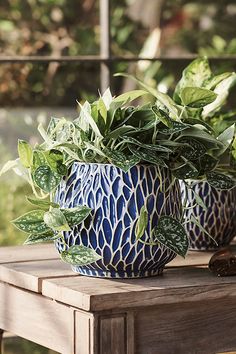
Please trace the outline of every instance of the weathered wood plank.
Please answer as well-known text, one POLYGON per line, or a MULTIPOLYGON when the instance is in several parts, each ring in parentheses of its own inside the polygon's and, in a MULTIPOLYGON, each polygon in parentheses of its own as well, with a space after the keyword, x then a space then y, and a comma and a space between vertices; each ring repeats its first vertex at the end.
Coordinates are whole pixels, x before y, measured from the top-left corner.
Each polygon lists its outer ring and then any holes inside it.
POLYGON ((75 311, 75 354, 98 354, 98 350, 97 333, 98 329, 97 324, 97 319, 92 315, 94 314, 87 313, 80 311, 75 311))
POLYGON ((127 354, 127 344, 126 321, 126 315, 115 315, 113 316, 104 316, 100 317, 100 323, 99 354, 127 354))
POLYGON ((74 321, 73 310, 69 307, 46 298, 40 295, 19 289, 4 283, 0 283, 0 328, 1 328, 22 337, 61 353, 66 354, 70 354, 74 353, 73 343, 74 339, 74 321))
POLYGON ((60 260, 45 260, 42 262, 37 261, 23 262, 12 263, 4 264, 0 265, 0 280, 13 285, 29 290, 37 292, 41 292, 42 280, 46 278, 50 278, 66 276, 76 276, 76 274, 72 271, 70 266, 60 260))
POLYGON ((214 276, 205 268, 182 268, 171 268, 166 270, 163 276, 141 279, 131 279, 115 280, 84 277, 73 277, 42 280, 42 294, 62 302, 87 311, 97 311, 113 309, 128 308, 143 306, 147 306, 184 301, 192 301, 209 300, 219 298, 226 296, 236 296, 236 277, 225 277, 219 278, 214 276))
POLYGON ((45 244, 43 245, 32 245, 18 246, 14 246, 0 247, 0 264, 2 263, 6 263, 26 261, 42 260, 51 259, 56 259, 60 258, 53 244, 45 244))
POLYGON ((161 306, 136 312, 135 323, 135 342, 136 344, 135 353, 138 354, 211 354, 236 350, 236 338, 235 334, 236 322, 236 299, 224 298, 211 301, 207 301, 192 303, 173 304, 161 306))

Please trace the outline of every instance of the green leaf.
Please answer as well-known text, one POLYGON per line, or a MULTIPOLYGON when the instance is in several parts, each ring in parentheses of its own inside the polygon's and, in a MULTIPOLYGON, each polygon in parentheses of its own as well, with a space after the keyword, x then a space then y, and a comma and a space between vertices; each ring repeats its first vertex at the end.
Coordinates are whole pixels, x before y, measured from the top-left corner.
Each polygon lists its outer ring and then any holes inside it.
POLYGON ((101 134, 95 121, 90 113, 86 110, 84 106, 82 106, 78 101, 78 104, 80 108, 83 115, 83 116, 85 123, 86 123, 91 126, 92 129, 96 135, 98 137, 102 138, 102 134, 101 134))
POLYGON ((147 94, 147 91, 141 90, 134 90, 122 94, 118 96, 113 99, 113 102, 117 103, 126 104, 142 96, 147 94))
POLYGON ((64 215, 70 227, 77 225, 78 225, 90 215, 91 210, 92 209, 86 206, 80 206, 78 207, 71 208, 65 209, 61 209, 61 211, 64 215))
POLYGON ((219 146, 223 146, 223 144, 212 136, 212 135, 206 132, 206 131, 196 127, 191 126, 193 127, 189 128, 188 128, 181 132, 181 137, 178 137, 178 139, 182 139, 182 137, 190 137, 208 142, 214 145, 219 146))
POLYGON ((186 159, 191 160, 195 160, 200 157, 204 155, 206 153, 206 149, 204 145, 198 141, 191 138, 183 138, 179 140, 180 142, 188 144, 188 146, 182 147, 181 150, 181 155, 185 157, 186 159))
POLYGON ((166 247, 170 249, 180 256, 185 257, 189 246, 188 237, 184 228, 177 220, 169 216, 162 216, 159 220, 157 227, 154 228, 153 232, 154 240, 162 244, 166 247))
POLYGON ((142 209, 141 207, 139 218, 136 224, 135 231, 136 238, 137 240, 141 238, 143 235, 148 224, 148 212, 145 207, 146 206, 142 206, 142 209))
POLYGON ((27 201, 33 205, 35 205, 39 207, 40 208, 45 209, 49 209, 49 207, 58 208, 60 207, 59 204, 44 200, 35 199, 30 197, 26 197, 27 201))
POLYGON ((98 110, 100 114, 104 121, 105 123, 107 119, 107 110, 104 102, 102 98, 101 97, 98 101, 97 106, 98 106, 98 110))
POLYGON ((40 234, 30 234, 26 240, 25 240, 24 244, 30 244, 41 243, 51 241, 53 241, 59 238, 61 236, 50 230, 48 232, 40 234))
POLYGON ((33 210, 23 215, 12 221, 15 227, 16 227, 20 230, 27 233, 44 233, 48 231, 49 229, 47 225, 45 224, 44 219, 44 211, 42 210, 33 210))
POLYGON ((203 117, 204 118, 216 111, 220 109, 224 104, 225 103, 230 90, 236 82, 236 74, 231 72, 231 76, 228 77, 223 80, 218 84, 214 90, 214 91, 217 95, 217 97, 215 101, 204 107, 202 115, 203 117))
POLYGON ((218 163, 218 159, 215 158, 210 155, 206 154, 202 156, 201 156, 199 160, 200 164, 200 169, 203 170, 203 175, 204 173, 204 172, 208 171, 208 172, 212 170, 216 167, 218 163))
POLYGON ((207 181, 210 185, 216 189, 223 190, 227 190, 231 189, 236 186, 236 181, 228 176, 225 175, 221 173, 212 171, 213 172, 208 172, 206 176, 207 177, 207 181))
POLYGON ((191 190, 193 194, 197 204, 201 207, 206 211, 207 209, 207 207, 200 196, 191 188, 191 190))
POLYGON ((211 103, 216 99, 217 95, 212 91, 206 89, 195 87, 184 87, 180 92, 180 97, 183 105, 188 106, 195 108, 201 108, 211 103))
POLYGON ((90 264, 97 261, 102 258, 102 257, 97 254, 93 249, 86 247, 82 245, 74 245, 67 250, 61 252, 61 259, 65 262, 75 266, 81 266, 90 264))
POLYGON ((138 146, 144 149, 153 150, 151 151, 166 152, 171 152, 173 151, 166 147, 161 145, 151 144, 145 144, 138 140, 132 137, 124 136, 123 137, 124 141, 128 142, 129 144, 133 144, 138 146))
POLYGON ((194 165, 189 162, 187 162, 187 163, 179 167, 172 170, 173 175, 177 178, 180 179, 190 179, 195 178, 197 177, 199 173, 197 169, 194 165))
POLYGON ((123 153, 119 151, 105 149, 105 151, 104 151, 107 157, 111 163, 120 168, 125 172, 126 172, 132 167, 137 164, 138 164, 139 160, 136 156, 126 155, 123 153))
POLYGON ((219 135, 217 139, 223 144, 223 146, 217 154, 218 156, 223 154, 228 148, 232 142, 234 137, 235 131, 235 124, 232 125, 226 129, 219 135))
POLYGON ((47 164, 45 154, 44 156, 44 152, 38 150, 34 150, 33 153, 33 171, 34 171, 39 167, 43 165, 46 165, 47 164))
POLYGON ((231 76, 232 74, 231 72, 227 72, 225 73, 224 73, 217 75, 213 77, 205 83, 205 88, 210 90, 214 90, 219 83, 224 80, 231 76))
POLYGON ((44 153, 44 155, 46 159, 47 165, 49 165, 52 170, 63 176, 67 174, 67 168, 63 163, 64 157, 62 152, 58 150, 54 149, 51 149, 51 150, 44 153))
POLYGON ((36 184, 36 185, 44 191, 48 193, 49 193, 55 189, 60 183, 61 179, 61 175, 54 171, 52 171, 50 167, 46 165, 38 167, 34 173, 33 177, 36 184))
POLYGON ((190 216, 190 220, 188 220, 198 226, 199 229, 206 234, 209 238, 213 240, 218 247, 218 245, 216 241, 205 229, 197 219, 192 215, 190 216))
POLYGON ((29 143, 23 140, 18 140, 18 152, 20 160, 20 161, 24 167, 29 168, 31 167, 33 158, 33 153, 32 148, 29 144, 29 143))
POLYGON ((188 128, 189 126, 189 125, 179 122, 172 121, 174 122, 172 122, 172 126, 171 128, 165 127, 163 127, 159 128, 158 126, 158 129, 160 133, 167 135, 172 135, 172 134, 180 132, 188 128))
POLYGON ((174 119, 178 119, 178 112, 174 101, 167 95, 158 91, 151 87, 150 87, 144 83, 140 80, 136 78, 131 75, 122 73, 118 73, 113 76, 121 76, 126 77, 136 82, 141 86, 148 92, 152 95, 157 98, 158 101, 168 109, 174 119))
POLYGON ((44 214, 44 221, 48 227, 52 228, 53 230, 60 231, 71 231, 71 230, 66 219, 66 218, 61 210, 56 208, 52 208, 52 209, 44 214))
POLYGON ((140 161, 145 161, 155 165, 159 165, 163 167, 167 167, 167 166, 163 160, 163 159, 159 157, 155 151, 150 151, 149 149, 148 153, 146 149, 139 148, 139 150, 131 145, 128 145, 129 149, 133 155, 134 154, 140 161))
POLYGON ((155 115, 158 120, 158 121, 162 122, 165 126, 171 129, 173 128, 173 120, 162 110, 156 106, 152 106, 152 111, 153 111, 155 115))
POLYGON ((212 75, 211 72, 208 61, 206 58, 198 58, 193 61, 184 69, 181 80, 178 83, 175 90, 174 94, 174 98, 176 102, 180 103, 179 100, 179 95, 181 90, 186 87, 203 87, 205 82, 210 79, 211 75, 212 75))

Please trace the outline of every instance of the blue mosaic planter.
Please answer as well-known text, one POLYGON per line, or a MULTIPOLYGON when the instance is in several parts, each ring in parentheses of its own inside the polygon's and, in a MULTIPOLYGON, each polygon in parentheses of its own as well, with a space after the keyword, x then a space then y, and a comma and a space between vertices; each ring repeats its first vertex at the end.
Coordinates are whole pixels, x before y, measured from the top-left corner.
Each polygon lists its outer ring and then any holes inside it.
MULTIPOLYGON (((143 239, 148 241, 151 229, 157 224, 159 215, 171 215, 179 220, 181 212, 181 201, 179 183, 175 183, 164 196, 161 190, 157 167, 150 165, 140 165, 132 167, 129 172, 125 173, 120 169, 110 164, 96 164, 74 163, 68 177, 63 180, 56 193, 56 200, 61 206, 66 208, 86 205, 92 209, 91 215, 81 224, 73 228, 72 232, 64 232, 65 241, 69 246, 82 244, 95 250, 103 258, 87 266, 75 266, 71 268, 76 272, 89 276, 120 278, 127 278, 153 276, 162 273, 164 266, 175 257, 175 253, 163 246, 149 246, 135 240, 135 227, 140 214, 141 207, 145 204, 149 213, 149 222, 143 239)), ((167 170, 162 171, 162 186, 166 191, 170 184, 170 176, 167 170)), ((59 241, 55 244, 60 252, 61 245, 59 241)))
MULTIPOLYGON (((200 223, 205 229, 217 242, 218 247, 210 237, 200 230, 198 226, 191 222, 185 225, 186 230, 190 237, 190 249, 195 250, 214 250, 229 245, 236 234, 236 188, 229 190, 217 190, 209 185, 207 182, 200 182, 192 186, 194 190, 202 199, 207 207, 206 211, 198 205, 191 209, 185 211, 185 218, 189 219, 191 215, 195 216, 200 222, 200 223)), ((188 189, 187 198, 187 207, 195 206, 196 201, 192 192, 188 189)), ((185 198, 185 190, 181 182, 182 200, 185 198)))

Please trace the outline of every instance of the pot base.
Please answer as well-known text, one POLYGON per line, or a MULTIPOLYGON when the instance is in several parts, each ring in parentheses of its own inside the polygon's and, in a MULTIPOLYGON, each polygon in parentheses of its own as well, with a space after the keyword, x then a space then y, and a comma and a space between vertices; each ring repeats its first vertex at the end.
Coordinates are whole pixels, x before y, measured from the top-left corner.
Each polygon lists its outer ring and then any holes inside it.
POLYGON ((142 278, 156 276, 161 275, 163 272, 164 267, 162 268, 157 269, 153 270, 129 272, 122 271, 118 272, 112 271, 108 271, 96 270, 88 269, 84 267, 76 266, 72 266, 72 270, 76 273, 87 276, 92 277, 102 278, 123 279, 142 278))

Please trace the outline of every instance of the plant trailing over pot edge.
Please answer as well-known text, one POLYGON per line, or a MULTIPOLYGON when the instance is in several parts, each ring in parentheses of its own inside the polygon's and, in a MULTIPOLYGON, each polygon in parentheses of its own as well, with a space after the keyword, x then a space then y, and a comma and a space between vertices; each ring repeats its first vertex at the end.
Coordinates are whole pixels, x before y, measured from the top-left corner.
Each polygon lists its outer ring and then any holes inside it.
MULTIPOLYGON (((225 189, 232 188, 235 184, 234 179, 215 170, 219 157, 212 157, 213 153, 217 156, 224 147, 224 143, 216 136, 208 124, 199 119, 199 114, 205 110, 217 100, 217 94, 211 90, 213 83, 207 88, 201 88, 190 86, 182 88, 180 82, 175 91, 174 100, 167 95, 154 90, 139 82, 143 89, 131 91, 113 98, 109 89, 96 101, 90 104, 86 101, 82 106, 79 102, 80 110, 80 116, 73 121, 62 119, 52 118, 46 131, 41 124, 38 129, 44 141, 39 145, 32 147, 25 141, 19 140, 18 145, 19 159, 7 163, 2 169, 1 174, 12 169, 30 182, 35 198, 26 198, 29 202, 38 208, 14 220, 13 224, 21 230, 29 234, 26 243, 33 243, 58 240, 62 243, 61 256, 63 260, 74 265, 85 265, 96 261, 101 257, 90 248, 80 245, 69 246, 64 242, 63 232, 69 232, 74 227, 87 219, 92 209, 84 205, 73 208, 60 208, 59 204, 55 203, 55 192, 60 184, 66 177, 75 162, 106 164, 111 164, 121 169, 126 173, 134 166, 147 164, 157 166, 160 185, 162 180, 162 170, 171 171, 173 185, 176 179, 206 179, 217 187, 225 189), (155 105, 147 104, 135 107, 130 105, 132 101, 147 94, 152 94, 156 99, 155 105)), ((150 234, 149 245, 156 245, 161 244, 184 257, 188 248, 188 237, 182 225, 184 219, 177 220, 169 215, 161 215, 157 224, 153 228, 150 234)), ((148 222, 148 212, 143 204, 136 226, 136 236, 137 242, 148 243, 141 238, 148 222)), ((197 202, 202 203, 199 197, 197 202)))

